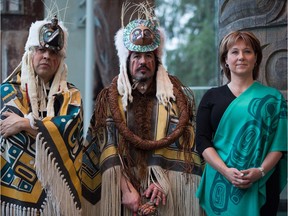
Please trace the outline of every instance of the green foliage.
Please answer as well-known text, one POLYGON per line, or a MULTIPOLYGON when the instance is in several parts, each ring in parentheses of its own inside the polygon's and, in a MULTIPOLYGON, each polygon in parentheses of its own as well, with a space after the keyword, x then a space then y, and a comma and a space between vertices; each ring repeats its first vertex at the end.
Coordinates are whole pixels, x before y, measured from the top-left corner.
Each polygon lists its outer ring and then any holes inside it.
POLYGON ((209 86, 217 84, 217 71, 216 67, 217 59, 216 34, 216 16, 215 1, 207 0, 156 0, 156 13, 160 21, 160 25, 165 28, 166 36, 166 59, 164 63, 167 67, 169 73, 178 76, 181 81, 188 86, 209 86))

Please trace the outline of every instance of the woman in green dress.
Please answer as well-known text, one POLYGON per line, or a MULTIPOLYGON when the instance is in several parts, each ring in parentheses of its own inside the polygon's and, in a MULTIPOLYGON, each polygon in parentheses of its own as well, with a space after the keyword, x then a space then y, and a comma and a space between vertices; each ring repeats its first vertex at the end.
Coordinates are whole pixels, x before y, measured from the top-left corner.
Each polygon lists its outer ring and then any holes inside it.
POLYGON ((242 215, 253 216, 269 214, 274 216, 277 211, 277 201, 276 208, 260 209, 266 202, 269 206, 270 191, 276 193, 276 200, 286 183, 286 158, 287 144, 287 104, 281 93, 277 90, 263 85, 256 81, 259 73, 259 68, 262 58, 262 54, 260 42, 252 33, 245 31, 236 31, 229 34, 222 39, 220 46, 220 59, 223 70, 228 80, 228 84, 209 90, 202 99, 197 112, 196 142, 197 148, 207 162, 197 195, 201 205, 208 215, 222 215, 233 216, 242 215), (275 213, 268 213, 268 209, 275 213), (276 189, 268 185, 273 185, 276 189))

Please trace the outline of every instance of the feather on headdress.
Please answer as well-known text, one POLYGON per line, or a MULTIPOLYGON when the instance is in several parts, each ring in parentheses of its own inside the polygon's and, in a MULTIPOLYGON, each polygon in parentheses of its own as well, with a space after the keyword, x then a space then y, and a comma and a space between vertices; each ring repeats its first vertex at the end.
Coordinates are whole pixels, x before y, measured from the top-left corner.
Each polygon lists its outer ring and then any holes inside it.
POLYGON ((167 72, 161 62, 162 60, 165 41, 165 35, 164 30, 160 27, 157 19, 153 12, 153 8, 147 3, 134 4, 124 3, 121 12, 121 24, 122 26, 115 36, 115 44, 120 65, 120 72, 118 78, 117 88, 119 93, 122 97, 122 102, 125 110, 128 104, 128 103, 133 101, 131 84, 127 72, 127 59, 129 55, 129 51, 145 52, 157 50, 157 56, 160 61, 157 71, 156 80, 157 89, 156 96, 160 103, 166 106, 169 104, 170 99, 175 100, 175 97, 173 93, 173 86, 170 80, 167 72), (124 17, 127 12, 133 9, 128 24, 124 26, 124 17), (137 35, 137 28, 147 31, 146 38, 137 35), (132 20, 132 16, 137 13, 137 20, 132 20))

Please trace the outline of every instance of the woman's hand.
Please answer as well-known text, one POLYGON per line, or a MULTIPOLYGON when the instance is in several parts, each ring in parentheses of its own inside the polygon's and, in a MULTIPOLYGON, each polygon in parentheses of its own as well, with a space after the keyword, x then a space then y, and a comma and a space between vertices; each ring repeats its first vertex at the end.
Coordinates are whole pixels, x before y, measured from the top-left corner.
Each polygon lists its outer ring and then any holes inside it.
POLYGON ((241 171, 242 175, 236 177, 236 180, 232 182, 233 185, 239 188, 244 189, 251 187, 252 184, 262 178, 262 172, 257 168, 248 168, 250 169, 243 170, 241 171))
MULTIPOLYGON (((250 169, 243 170, 241 171, 242 175, 242 176, 238 178, 238 182, 234 184, 237 187, 242 188, 246 188, 250 187, 253 183, 257 181, 263 177, 262 175, 262 171, 258 168, 248 168, 250 169)), ((278 162, 282 156, 282 152, 269 152, 265 158, 261 165, 262 169, 265 170, 266 173, 270 171, 273 167, 275 167, 278 162)))
POLYGON ((251 180, 249 178, 245 178, 245 174, 241 171, 235 168, 227 168, 224 175, 226 179, 231 182, 234 186, 242 189, 249 188, 252 184, 251 180))
POLYGON ((262 178, 262 172, 257 168, 251 168, 244 170, 240 171, 241 174, 235 175, 233 180, 232 183, 234 186, 239 188, 244 189, 251 187, 252 184, 262 178))
POLYGON ((219 156, 215 149, 213 147, 209 147, 204 150, 203 155, 206 161, 207 162, 216 170, 221 174, 232 184, 237 187, 242 188, 247 188, 251 186, 252 184, 249 179, 243 179, 244 174, 236 168, 229 168, 219 156))

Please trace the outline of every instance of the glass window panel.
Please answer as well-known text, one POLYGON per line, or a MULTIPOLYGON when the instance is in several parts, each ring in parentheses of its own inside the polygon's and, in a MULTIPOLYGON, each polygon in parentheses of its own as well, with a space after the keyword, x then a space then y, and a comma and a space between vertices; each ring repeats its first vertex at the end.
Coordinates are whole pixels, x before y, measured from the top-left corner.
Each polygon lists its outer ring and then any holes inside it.
POLYGON ((5 1, 4 0, 0 0, 0 9, 1 13, 5 11, 5 1))
POLYGON ((2 13, 10 14, 8 13, 16 14, 23 14, 24 10, 23 12, 23 0, 0 0, 0 5, 1 13, 2 13))
POLYGON ((20 4, 19 0, 12 0, 10 1, 9 2, 9 11, 14 12, 20 11, 20 4))

